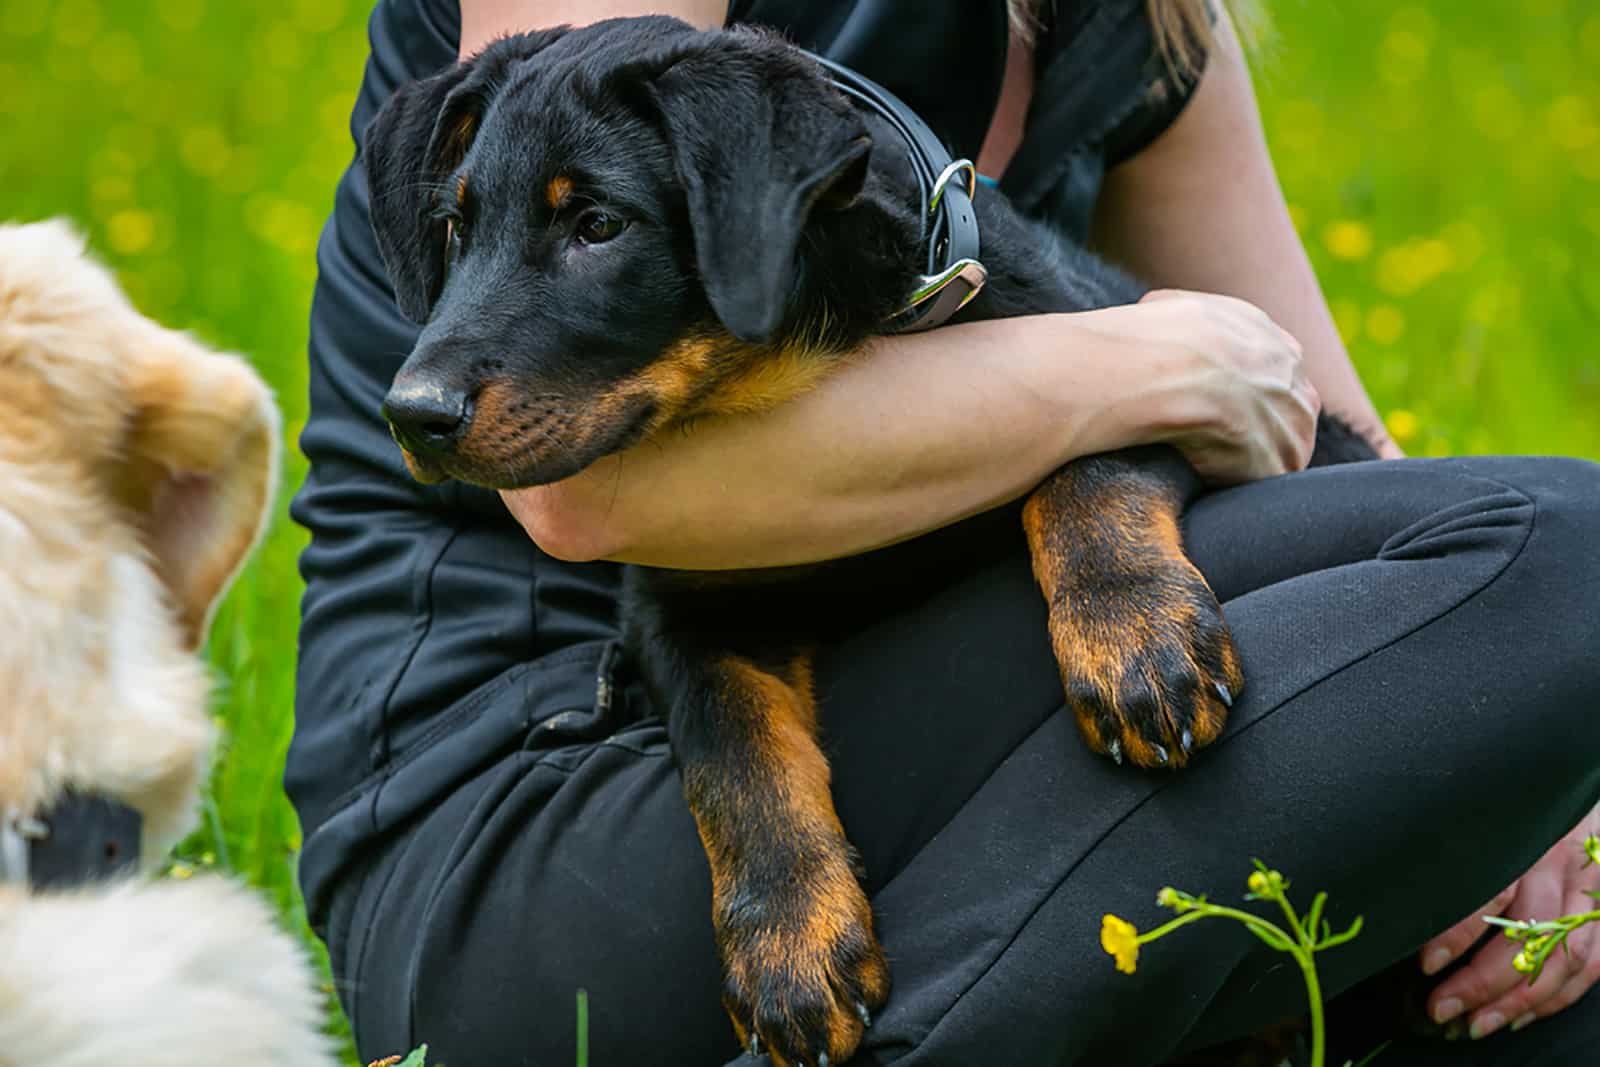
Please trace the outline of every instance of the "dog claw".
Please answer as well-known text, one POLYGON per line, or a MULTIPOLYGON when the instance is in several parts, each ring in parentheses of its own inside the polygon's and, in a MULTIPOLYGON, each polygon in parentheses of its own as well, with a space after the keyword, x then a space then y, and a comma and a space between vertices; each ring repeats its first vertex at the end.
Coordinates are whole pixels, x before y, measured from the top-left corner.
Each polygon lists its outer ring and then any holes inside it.
POLYGON ((868 1007, 864 1002, 857 1000, 854 1005, 856 1013, 861 1020, 864 1026, 870 1028, 872 1024, 872 1017, 868 1007))
POLYGON ((1231 709, 1233 705, 1233 696, 1230 690, 1224 683, 1218 682, 1215 686, 1216 691, 1224 706, 1231 709))
POLYGON ((1154 745, 1153 748, 1158 761, 1164 765, 1170 762, 1170 756, 1166 748, 1160 745, 1154 745))
POLYGON ((1123 755, 1120 741, 1113 739, 1109 744, 1107 748, 1107 753, 1119 767, 1123 762, 1123 755))
POLYGON ((759 1035, 752 1029, 749 1040, 748 1051, 751 1056, 761 1056, 761 1041, 759 1035))
POLYGON ((829 1067, 830 1059, 826 1053, 822 1053, 819 1057, 817 1063, 817 1067, 829 1067))
POLYGON ((1186 729, 1182 733, 1180 740, 1182 750, 1186 755, 1192 751, 1194 743, 1194 739, 1191 731, 1186 729))

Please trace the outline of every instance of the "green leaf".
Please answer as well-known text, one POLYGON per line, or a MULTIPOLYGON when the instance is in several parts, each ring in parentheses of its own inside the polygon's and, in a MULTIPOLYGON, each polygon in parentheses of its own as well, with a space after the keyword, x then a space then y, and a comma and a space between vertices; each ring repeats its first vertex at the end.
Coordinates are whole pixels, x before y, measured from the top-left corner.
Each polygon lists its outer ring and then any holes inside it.
POLYGON ((426 1067, 426 1057, 428 1046, 423 1044, 409 1054, 397 1067, 426 1067))
POLYGON ((1293 944, 1285 934, 1275 926, 1270 924, 1259 926, 1249 923, 1244 923, 1245 928, 1269 946, 1278 951, 1288 952, 1293 950, 1293 944))
POLYGON ((1319 929, 1326 929, 1326 925, 1322 920, 1322 914, 1329 895, 1324 891, 1319 891, 1314 898, 1307 917, 1306 928, 1314 933, 1319 929))
POLYGON ((1316 950, 1320 951, 1339 946, 1348 942, 1358 936, 1363 926, 1364 918, 1359 915, 1344 932, 1324 939, 1320 944, 1316 946, 1316 950))

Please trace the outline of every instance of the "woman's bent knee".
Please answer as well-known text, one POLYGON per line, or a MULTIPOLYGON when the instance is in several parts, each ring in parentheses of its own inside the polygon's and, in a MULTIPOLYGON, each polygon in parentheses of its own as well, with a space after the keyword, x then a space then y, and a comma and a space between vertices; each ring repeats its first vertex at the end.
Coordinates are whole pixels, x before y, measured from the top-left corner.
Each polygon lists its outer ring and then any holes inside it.
POLYGON ((1487 630, 1481 636, 1483 656, 1524 680, 1527 690, 1520 704, 1528 720, 1510 725, 1512 729, 1535 732, 1542 739, 1538 773, 1591 782, 1600 763, 1600 463, 1560 457, 1501 459, 1490 473, 1530 497, 1535 510, 1525 547, 1480 605, 1487 630))

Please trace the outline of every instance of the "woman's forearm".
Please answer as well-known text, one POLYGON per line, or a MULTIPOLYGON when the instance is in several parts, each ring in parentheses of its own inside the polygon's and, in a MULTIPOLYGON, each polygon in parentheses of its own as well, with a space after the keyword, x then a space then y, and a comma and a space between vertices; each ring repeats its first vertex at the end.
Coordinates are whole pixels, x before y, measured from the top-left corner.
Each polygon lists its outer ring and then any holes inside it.
POLYGON ((713 569, 786 565, 856 553, 909 538, 1023 495, 1067 458, 1126 445, 1157 404, 1138 379, 1171 380, 1149 368, 1160 352, 1099 330, 1093 313, 980 323, 876 341, 813 391, 763 415, 705 419, 687 433, 669 431, 558 484, 505 494, 508 504, 542 548, 570 559, 608 558, 667 567, 713 569))
POLYGON ((1230 298, 1172 292, 1161 299, 1071 315, 1046 315, 941 328, 930 333, 877 339, 814 390, 761 415, 706 419, 686 433, 669 431, 555 485, 503 494, 513 513, 546 551, 571 559, 607 558, 673 568, 710 569, 782 566, 857 553, 910 538, 1021 496, 1062 463, 1081 456, 1158 440, 1179 446, 1205 477, 1236 482, 1299 468, 1309 455, 1317 402, 1291 339, 1256 308, 1230 298))

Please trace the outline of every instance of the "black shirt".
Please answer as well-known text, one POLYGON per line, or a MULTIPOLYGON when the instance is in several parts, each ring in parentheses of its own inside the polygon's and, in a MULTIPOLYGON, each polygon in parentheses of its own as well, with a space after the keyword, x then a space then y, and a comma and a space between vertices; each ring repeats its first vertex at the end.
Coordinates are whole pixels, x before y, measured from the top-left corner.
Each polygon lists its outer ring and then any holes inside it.
MULTIPOLYGON (((617 566, 558 562, 535 548, 493 493, 458 485, 419 487, 407 474, 378 413, 382 397, 413 343, 417 329, 398 313, 368 222, 366 190, 359 157, 340 181, 334 212, 320 241, 310 343, 310 415, 300 442, 311 466, 291 512, 312 534, 300 564, 306 582, 297 672, 296 728, 284 781, 306 833, 301 873, 313 925, 321 932, 326 919, 325 891, 368 844, 433 804, 456 784, 509 749, 583 738, 595 725, 615 648, 617 566)), ((1000 185, 1022 209, 1083 240, 1105 170, 1136 153, 1170 124, 1190 94, 1157 55, 1143 0, 1058 0, 1037 44, 1036 86, 1022 142, 1000 185)), ((1008 36, 1005 0, 737 0, 729 20, 762 23, 887 85, 922 114, 956 154, 976 158, 1000 93, 1008 36)), ((432 73, 455 61, 460 15, 453 0, 384 0, 369 19, 372 51, 351 123, 355 140, 400 83, 432 73)))

